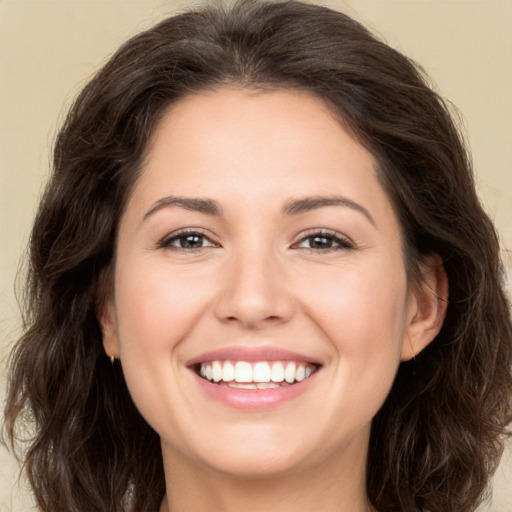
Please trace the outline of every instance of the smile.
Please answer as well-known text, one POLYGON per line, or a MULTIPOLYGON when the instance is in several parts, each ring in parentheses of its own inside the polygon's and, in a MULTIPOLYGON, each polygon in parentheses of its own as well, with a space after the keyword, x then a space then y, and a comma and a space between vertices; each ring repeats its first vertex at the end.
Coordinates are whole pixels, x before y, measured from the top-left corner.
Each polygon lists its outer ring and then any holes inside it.
POLYGON ((308 394, 308 390, 312 388, 320 375, 323 365, 321 361, 309 355, 272 346, 251 347, 240 344, 225 347, 200 354, 188 360, 185 364, 203 396, 207 397, 208 403, 212 401, 227 407, 247 411, 260 411, 275 407, 282 406, 291 401, 308 394))
POLYGON ((197 364, 197 373, 204 379, 219 385, 242 389, 270 389, 293 385, 306 379, 312 375, 316 369, 316 365, 303 362, 287 361, 260 361, 254 362, 222 360, 215 360, 197 364))

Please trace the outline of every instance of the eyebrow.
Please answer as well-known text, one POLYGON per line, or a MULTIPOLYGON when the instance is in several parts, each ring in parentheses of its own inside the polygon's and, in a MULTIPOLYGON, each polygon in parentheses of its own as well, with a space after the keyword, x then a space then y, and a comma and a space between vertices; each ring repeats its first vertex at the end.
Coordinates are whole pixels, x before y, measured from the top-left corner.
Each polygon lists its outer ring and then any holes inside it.
POLYGON ((283 208, 283 213, 289 215, 295 215, 330 206, 341 206, 350 208, 364 215, 371 223, 376 228, 376 224, 374 219, 368 210, 361 205, 343 196, 334 195, 332 196, 316 196, 293 200, 289 201, 283 208))
POLYGON ((144 221, 153 214, 162 209, 174 206, 177 206, 187 210, 194 211, 214 216, 222 216, 222 209, 218 203, 210 199, 184 197, 180 196, 168 196, 158 200, 144 215, 142 221, 144 221))
MULTIPOLYGON (((283 206, 282 213, 286 215, 297 215, 325 207, 336 206, 341 206, 350 208, 362 214, 376 227, 375 220, 366 208, 359 204, 343 196, 336 195, 334 196, 314 196, 291 200, 283 206)), ((144 215, 142 221, 144 221, 159 210, 170 207, 177 206, 187 210, 198 212, 213 216, 219 217, 223 215, 223 211, 220 205, 214 200, 202 198, 194 198, 179 196, 168 196, 158 200, 144 215)))

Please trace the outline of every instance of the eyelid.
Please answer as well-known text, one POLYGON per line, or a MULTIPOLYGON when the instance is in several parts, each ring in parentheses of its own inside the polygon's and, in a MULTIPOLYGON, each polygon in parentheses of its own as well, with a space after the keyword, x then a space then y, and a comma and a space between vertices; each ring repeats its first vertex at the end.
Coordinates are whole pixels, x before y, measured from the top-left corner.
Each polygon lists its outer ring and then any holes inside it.
MULTIPOLYGON (((163 249, 171 247, 169 244, 172 240, 184 236, 192 234, 196 234, 201 236, 208 240, 213 246, 220 247, 220 243, 216 237, 202 228, 190 227, 179 229, 167 234, 162 238, 158 241, 157 248, 163 249)), ((205 249, 204 247, 196 249, 197 250, 205 249)), ((181 249, 186 251, 190 251, 190 249, 181 249)), ((180 250, 177 246, 175 249, 180 250)))
MULTIPOLYGON (((299 244, 307 239, 316 236, 333 238, 340 246, 330 248, 320 249, 308 249, 315 252, 327 252, 330 250, 353 249, 355 245, 349 237, 337 231, 326 228, 313 228, 302 232, 296 236, 294 241, 291 246, 292 249, 300 249, 299 244)), ((208 240, 214 247, 222 247, 217 237, 203 228, 191 227, 178 229, 167 234, 158 241, 157 248, 170 248, 170 242, 174 239, 191 234, 196 234, 201 236, 208 240)), ((189 252, 192 249, 182 249, 189 252)), ((206 247, 195 249, 200 250, 206 247)), ((174 249, 180 249, 178 246, 174 249)), ((306 250, 309 248, 301 248, 306 250)))
POLYGON ((316 252, 325 252, 346 249, 353 249, 356 247, 353 241, 347 236, 337 231, 326 228, 313 228, 300 233, 295 239, 291 247, 294 248, 299 249, 298 244, 309 238, 316 236, 324 237, 328 237, 333 239, 340 244, 339 247, 328 248, 324 249, 316 249, 302 248, 304 249, 316 252))

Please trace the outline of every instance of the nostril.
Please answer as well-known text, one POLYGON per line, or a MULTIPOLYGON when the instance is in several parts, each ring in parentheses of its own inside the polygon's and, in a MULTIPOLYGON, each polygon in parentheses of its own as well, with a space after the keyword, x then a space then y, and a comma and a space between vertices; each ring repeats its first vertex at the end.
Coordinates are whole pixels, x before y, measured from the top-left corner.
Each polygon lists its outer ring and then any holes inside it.
POLYGON ((256 327, 260 324, 265 325, 269 323, 278 323, 283 320, 280 316, 276 315, 272 315, 265 317, 261 317, 260 319, 256 318, 249 318, 242 315, 240 317, 232 315, 234 316, 226 316, 225 321, 233 323, 234 322, 241 322, 251 327, 256 327))

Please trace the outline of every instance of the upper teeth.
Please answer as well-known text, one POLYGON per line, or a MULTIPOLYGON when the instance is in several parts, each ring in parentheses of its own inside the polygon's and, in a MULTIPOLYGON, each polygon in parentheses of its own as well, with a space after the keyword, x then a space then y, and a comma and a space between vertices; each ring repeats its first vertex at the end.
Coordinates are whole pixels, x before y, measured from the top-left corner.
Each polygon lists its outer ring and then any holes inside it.
POLYGON ((201 363, 199 372, 202 377, 214 382, 230 382, 234 381, 238 383, 266 383, 270 382, 279 383, 285 382, 290 384, 294 382, 299 382, 310 376, 315 369, 314 365, 305 363, 287 362, 278 361, 270 362, 263 361, 252 363, 241 361, 236 362, 215 360, 207 363, 201 363))

